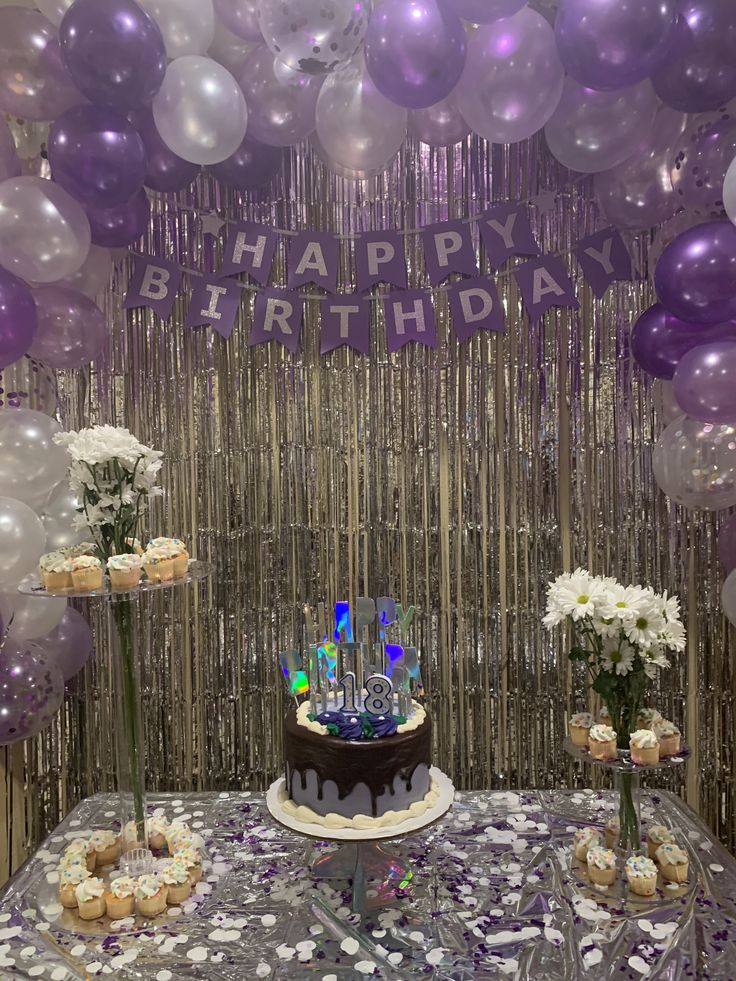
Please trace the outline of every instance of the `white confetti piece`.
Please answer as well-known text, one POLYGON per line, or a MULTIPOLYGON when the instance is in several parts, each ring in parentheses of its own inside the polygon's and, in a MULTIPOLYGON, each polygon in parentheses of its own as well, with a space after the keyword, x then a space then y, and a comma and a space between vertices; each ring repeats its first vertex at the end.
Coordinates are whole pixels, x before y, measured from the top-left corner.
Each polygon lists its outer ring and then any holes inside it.
POLYGON ((58 870, 51 871, 46 874, 46 879, 49 884, 55 884, 59 882, 59 874, 58 870))
POLYGON ((261 918, 261 922, 263 926, 270 927, 275 925, 276 921, 276 916, 273 914, 264 914, 261 918))
POLYGON ((646 962, 639 955, 635 955, 628 958, 628 964, 636 972, 645 977, 650 974, 650 969, 646 962))
POLYGON ((316 948, 317 944, 313 941, 307 940, 296 942, 295 946, 296 950, 300 952, 312 952, 316 948))
POLYGON ((276 948, 276 952, 279 958, 283 960, 291 960, 296 952, 295 948, 291 947, 286 944, 282 944, 276 948))
POLYGON ((551 927, 545 927, 544 934, 547 941, 556 945, 562 945, 564 942, 563 934, 558 930, 551 927))
POLYGON ((387 959, 391 964, 395 966, 401 963, 403 959, 403 954, 397 951, 389 954, 387 959))
POLYGON ((0 940, 11 939, 18 936, 22 934, 22 927, 18 926, 10 927, 4 928, 0 930, 0 940))
POLYGON ((586 951, 583 956, 583 960, 586 970, 600 963, 603 955, 600 948, 593 948, 586 951))
POLYGON ((1 914, 0 915, 0 923, 4 923, 9 921, 11 918, 11 913, 3 913, 1 914))
POLYGON ((719 873, 724 871, 724 867, 717 863, 712 863, 709 865, 709 869, 714 872, 719 873))
POLYGON ((651 933, 653 926, 650 920, 646 919, 640 919, 636 921, 639 929, 646 933, 651 933))
MULTIPOLYGON (((71 948, 70 952, 71 956, 76 957, 82 957, 86 952, 87 947, 83 944, 78 944, 71 948)), ((33 950, 36 948, 30 948, 33 950)))
POLYGON ((171 981, 172 977, 172 972, 167 969, 161 969, 156 975, 156 981, 171 981))
POLYGON ((338 975, 332 974, 326 974, 322 976, 322 981, 338 981, 337 976, 338 975))
POLYGON ((416 943, 423 943, 425 940, 424 934, 419 931, 414 931, 409 934, 409 939, 416 943))
POLYGON ((349 955, 353 955, 357 953, 360 946, 357 940, 352 937, 347 937, 342 941, 340 946, 343 951, 349 955))
POLYGON ((270 966, 265 961, 260 961, 256 968, 256 975, 260 978, 264 978, 270 975, 272 970, 270 966))
POLYGON ((355 963, 355 968, 358 972, 369 975, 374 973, 376 969, 376 966, 375 962, 368 960, 362 960, 355 963))
POLYGON ((27 969, 27 972, 30 977, 36 977, 40 976, 45 973, 45 965, 33 965, 27 969))
POLYGON ((200 946, 196 946, 187 950, 187 957, 191 960, 197 962, 201 962, 206 960, 208 956, 207 948, 200 946))
MULTIPOLYGON (((36 925, 36 930, 43 933, 49 931, 50 927, 49 923, 45 921, 39 921, 36 925)), ((20 927, 19 930, 20 933, 20 927)))
POLYGON ((440 947, 430 950, 426 955, 426 962, 434 966, 440 964, 444 956, 445 948, 440 947))

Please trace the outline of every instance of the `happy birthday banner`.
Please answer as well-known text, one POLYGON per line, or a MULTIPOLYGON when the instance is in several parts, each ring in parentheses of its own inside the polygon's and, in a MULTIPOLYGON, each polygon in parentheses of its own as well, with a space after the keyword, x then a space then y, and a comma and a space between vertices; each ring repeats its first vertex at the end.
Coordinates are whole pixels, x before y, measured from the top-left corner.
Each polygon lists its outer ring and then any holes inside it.
MULTIPOLYGON (((366 355, 370 353, 371 302, 382 302, 388 351, 392 354, 411 341, 436 348, 438 336, 432 290, 454 273, 464 277, 441 289, 447 293, 454 332, 461 343, 480 330, 503 332, 507 329, 494 278, 480 274, 470 223, 456 218, 416 230, 421 238, 429 287, 410 289, 403 240, 407 231, 394 230, 359 233, 354 236, 355 293, 338 293, 341 235, 306 230, 289 237, 286 288, 269 285, 280 230, 255 222, 229 222, 219 272, 207 276, 151 254, 135 255, 124 308, 149 307, 164 321, 170 317, 185 274, 193 278, 191 299, 184 325, 190 328, 210 326, 226 339, 231 335, 244 289, 255 291, 250 346, 276 339, 294 354, 299 350, 305 301, 321 303, 320 352, 324 355, 344 345, 366 355), (310 284, 325 290, 326 296, 298 293, 299 287, 310 284), (391 293, 369 293, 380 282, 395 288, 391 293), (257 286, 231 278, 245 273, 257 286)), ((510 202, 494 207, 475 219, 491 268, 497 270, 512 256, 532 257, 511 269, 530 320, 540 319, 551 307, 579 308, 574 286, 559 254, 541 254, 524 204, 510 202)), ((617 229, 606 228, 582 239, 572 251, 596 297, 600 298, 614 281, 632 280, 631 258, 617 229)))

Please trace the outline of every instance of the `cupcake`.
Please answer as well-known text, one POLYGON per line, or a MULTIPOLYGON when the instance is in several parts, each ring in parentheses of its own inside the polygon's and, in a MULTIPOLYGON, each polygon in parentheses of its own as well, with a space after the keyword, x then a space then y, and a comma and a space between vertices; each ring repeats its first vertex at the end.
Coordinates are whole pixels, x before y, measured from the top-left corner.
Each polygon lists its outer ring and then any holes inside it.
POLYGON ((39 569, 42 582, 47 591, 56 591, 72 587, 71 561, 58 550, 44 555, 39 559, 39 569))
POLYGON ((90 873, 84 864, 79 863, 64 867, 59 869, 59 896, 61 904, 66 908, 76 908, 78 904, 76 894, 76 887, 81 883, 90 877, 90 873))
POLYGON ((646 896, 651 896, 655 894, 657 878, 657 867, 651 859, 640 855, 631 855, 625 863, 625 871, 631 891, 637 895, 646 896))
POLYGON ((184 849, 192 848, 200 852, 204 849, 204 840, 199 834, 186 830, 179 830, 168 836, 168 847, 171 854, 174 855, 184 849))
POLYGON ((148 843, 150 848, 160 850, 164 848, 166 844, 166 835, 170 825, 169 821, 164 815, 151 817, 147 822, 148 836, 148 843))
POLYGON ((150 582, 165 582, 173 580, 174 576, 174 561, 168 549, 149 547, 142 557, 143 567, 150 582))
POLYGON ((189 555, 185 545, 181 540, 174 538, 167 538, 161 537, 152 540, 149 544, 149 549, 164 549, 174 561, 174 575, 176 579, 186 575, 188 569, 189 555))
POLYGON ((96 864, 97 868, 116 863, 120 857, 121 853, 121 845, 119 837, 113 832, 108 830, 98 830, 93 833, 90 839, 90 842, 96 854, 96 864))
POLYGON ((648 854, 650 859, 655 860, 657 850, 662 844, 671 842, 674 840, 670 829, 662 825, 654 825, 648 828, 647 835, 648 854))
POLYGON ((588 874, 590 878, 594 883, 602 885, 610 885, 615 881, 616 875, 616 857, 614 851, 598 846, 593 846, 588 850, 587 857, 588 874))
POLYGON ((568 724, 569 734, 574 745, 578 746, 587 747, 589 730, 593 726, 594 722, 593 716, 590 713, 585 712, 575 714, 571 717, 568 724))
POLYGON ((142 915, 153 916, 160 914, 166 908, 167 886, 157 874, 147 874, 139 877, 135 890, 135 894, 138 910, 142 915))
POLYGON ((142 572, 143 560, 138 554, 123 553, 125 554, 111 556, 106 563, 112 588, 132 588, 139 584, 142 572))
POLYGON ((172 856, 174 852, 174 843, 178 835, 182 833, 189 833, 191 829, 187 823, 181 820, 175 819, 168 826, 164 834, 167 846, 172 856))
POLYGON ((97 877, 91 877, 84 880, 77 885, 75 891, 79 917, 85 920, 92 920, 103 916, 106 912, 105 891, 104 883, 97 877))
POLYGON ((618 816, 613 816, 607 823, 605 829, 605 835, 606 845, 609 849, 615 847, 618 843, 620 835, 620 822, 618 816))
POLYGON ((168 888, 167 901, 168 905, 176 905, 185 901, 190 896, 192 885, 187 865, 175 858, 171 863, 166 866, 161 873, 161 878, 168 888))
POLYGON ((649 729, 653 728, 654 724, 662 720, 661 712, 653 708, 645 708, 640 710, 637 717, 637 729, 649 729))
MULTIPOLYGON (((125 825, 122 834, 122 844, 124 844, 124 851, 140 848, 148 848, 147 841, 139 839, 138 834, 138 827, 136 821, 132 820, 125 825)), ((149 820, 145 820, 145 829, 147 830, 149 820)))
POLYGON ((130 537, 125 539, 125 544, 131 549, 133 553, 139 556, 142 556, 144 552, 142 545, 139 539, 130 537))
POLYGON ((601 724, 596 724, 590 728, 588 743, 591 756, 597 759, 607 760, 608 759, 615 759, 617 755, 617 733, 609 726, 601 724))
POLYGON ((671 882, 682 883, 687 882, 689 861, 687 853, 674 842, 665 842, 659 846, 655 854, 663 878, 671 882))
POLYGON ((82 838, 78 838, 70 842, 65 849, 59 864, 65 866, 78 863, 85 865, 89 872, 95 871, 96 863, 96 854, 93 847, 88 839, 82 838))
POLYGON ((630 735, 630 743, 631 759, 633 763, 644 765, 651 765, 659 762, 660 750, 659 741, 655 732, 650 729, 640 729, 630 735))
POLYGON ((681 751, 681 733, 675 724, 668 720, 662 719, 654 724, 654 731, 658 738, 660 746, 660 756, 665 757, 679 754, 681 751))
POLYGON ((585 827, 575 830, 573 837, 573 842, 575 858, 583 862, 587 861, 587 854, 590 847, 600 846, 601 842, 601 836, 599 831, 592 827, 585 827))
POLYGON ((122 875, 111 881, 109 886, 105 893, 107 915, 114 920, 121 919, 133 915, 135 911, 135 898, 136 880, 126 875, 122 875))
POLYGON ((192 884, 200 881, 202 874, 200 852, 195 848, 187 847, 177 851, 174 855, 174 859, 186 867, 192 884))
POLYGON ((74 589, 89 591, 102 589, 103 583, 103 573, 101 561, 94 556, 81 555, 71 559, 71 573, 74 589))

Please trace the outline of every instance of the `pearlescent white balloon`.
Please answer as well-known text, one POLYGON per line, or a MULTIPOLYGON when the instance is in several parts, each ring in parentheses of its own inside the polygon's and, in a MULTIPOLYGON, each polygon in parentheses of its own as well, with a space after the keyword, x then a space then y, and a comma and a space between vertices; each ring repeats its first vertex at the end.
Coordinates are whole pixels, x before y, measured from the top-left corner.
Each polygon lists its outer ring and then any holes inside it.
POLYGON ((727 169, 724 181, 722 197, 726 213, 732 222, 736 225, 736 159, 735 157, 727 169))
POLYGON ((59 26, 66 12, 75 0, 36 0, 35 5, 55 26, 59 26))
POLYGON ((70 459, 67 451, 53 442, 52 437, 61 430, 56 421, 41 413, 28 409, 19 409, 13 412, 0 412, 0 496, 15 498, 36 509, 44 505, 54 487, 65 478, 70 459))
POLYGON ((736 625, 736 569, 733 569, 727 577, 722 587, 721 600, 724 615, 728 619, 731 624, 736 625))
POLYGON ((652 402, 659 416, 666 426, 678 419, 683 415, 682 411, 675 400, 673 390, 673 384, 671 380, 657 378, 652 387, 652 402))
POLYGON ((77 514, 80 502, 66 480, 54 488, 41 514, 41 518, 46 534, 46 551, 53 551, 57 549, 77 544, 90 538, 89 531, 73 529, 73 521, 77 514))
POLYGON ((277 59, 266 45, 261 44, 256 47, 248 57, 238 77, 239 84, 245 96, 249 111, 248 135, 262 143, 282 147, 296 143, 310 135, 315 127, 315 108, 322 82, 321 78, 294 71, 277 59))
POLYGON ((0 496, 0 587, 7 590, 14 589, 20 580, 35 568, 44 549, 45 535, 42 523, 36 513, 27 505, 17 499, 0 496))
POLYGON ((310 74, 322 75, 332 73, 348 64, 361 46, 367 29, 371 11, 371 0, 267 0, 257 0, 258 22, 265 41, 276 56, 292 69, 310 74))
POLYGON ((653 451, 653 470, 656 481, 661 490, 675 502, 691 509, 720 510, 736 505, 736 426, 705 423, 684 416, 671 422, 658 439, 653 451))
POLYGON ((208 58, 193 55, 178 59, 169 65, 161 88, 154 98, 152 107, 156 127, 164 143, 176 154, 185 160, 202 165, 212 165, 225 160, 238 149, 246 133, 248 114, 244 96, 235 79, 224 67, 208 58))
POLYGON ((392 103, 377 91, 366 72, 363 58, 358 58, 347 68, 328 77, 324 82, 317 101, 316 114, 316 133, 320 144, 329 161, 333 161, 338 167, 368 175, 380 172, 388 166, 400 148, 406 136, 408 111, 392 103))
POLYGON ((92 245, 88 256, 82 266, 75 274, 60 281, 59 285, 67 286, 93 298, 108 286, 113 266, 113 259, 109 249, 101 246, 92 245))
POLYGON ((39 364, 27 355, 0 371, 0 413, 16 412, 20 409, 30 409, 49 415, 55 414, 57 402, 57 388, 55 376, 51 370, 39 364))
POLYGON ((215 25, 215 32, 213 41, 208 50, 207 55, 228 70, 233 76, 237 78, 249 54, 255 46, 255 42, 243 40, 230 31, 218 21, 215 25))
POLYGON ((54 629, 60 622, 68 605, 66 598, 48 597, 40 600, 36 597, 15 592, 11 593, 0 593, 0 616, 6 629, 10 626, 9 635, 15 639, 38 639, 54 629))
POLYGON ((138 0, 139 5, 156 21, 162 33, 168 59, 175 59, 188 55, 204 54, 213 41, 215 25, 214 10, 212 0, 138 0))

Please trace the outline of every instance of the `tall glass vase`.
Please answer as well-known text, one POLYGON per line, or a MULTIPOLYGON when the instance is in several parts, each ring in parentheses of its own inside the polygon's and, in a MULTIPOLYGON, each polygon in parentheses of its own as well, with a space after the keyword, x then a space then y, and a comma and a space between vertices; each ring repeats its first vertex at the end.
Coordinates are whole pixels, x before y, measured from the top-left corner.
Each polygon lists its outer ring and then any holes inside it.
MULTIPOLYGON (((634 772, 617 772, 616 777, 616 787, 619 797, 619 846, 628 856, 641 850, 641 834, 639 792, 640 786, 639 774, 634 772)), ((633 699, 618 701, 612 698, 608 705, 613 727, 617 734, 618 749, 629 749, 630 734, 636 729, 636 723, 640 708, 640 701, 633 699)))

